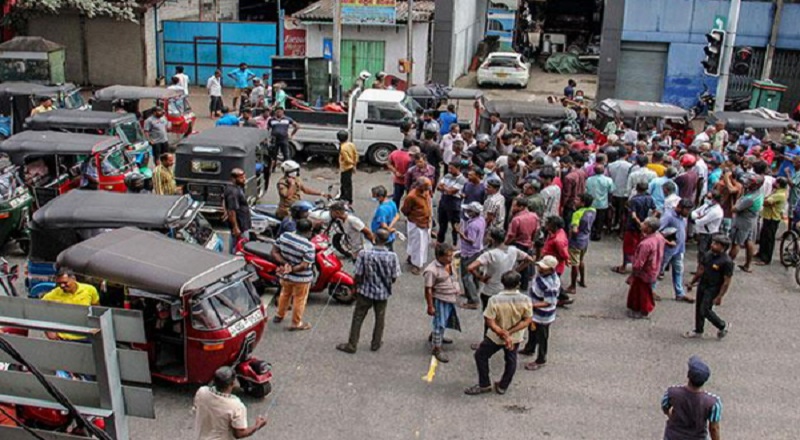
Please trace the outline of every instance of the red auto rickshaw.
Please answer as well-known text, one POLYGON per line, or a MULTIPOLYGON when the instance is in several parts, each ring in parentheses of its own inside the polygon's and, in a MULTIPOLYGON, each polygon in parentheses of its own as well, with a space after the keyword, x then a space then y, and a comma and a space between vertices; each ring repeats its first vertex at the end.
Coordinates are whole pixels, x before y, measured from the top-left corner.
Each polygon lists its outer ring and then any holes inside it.
POLYGON ((26 185, 31 188, 37 207, 42 206, 59 195, 80 187, 111 191, 126 192, 124 180, 126 175, 134 171, 135 166, 125 153, 125 143, 116 137, 86 134, 68 133, 53 131, 24 131, 9 138, 0 144, 0 152, 8 155, 12 163, 20 167, 22 178, 26 185))
POLYGON ((71 269, 81 278, 99 287, 100 295, 123 295, 128 308, 142 310, 147 343, 137 348, 148 352, 152 377, 180 384, 192 383, 203 384, 210 382, 219 366, 230 366, 235 369, 241 387, 249 394, 260 398, 271 392, 272 366, 252 355, 266 328, 266 311, 251 281, 254 276, 242 258, 225 255, 171 239, 161 234, 127 227, 98 235, 64 250, 57 258, 58 266, 71 269))
POLYGON ((170 132, 182 136, 187 136, 192 133, 196 117, 192 110, 187 96, 181 91, 163 88, 115 85, 101 89, 95 92, 92 102, 92 110, 101 111, 123 111, 136 114, 142 124, 151 115, 154 107, 160 107, 164 109, 167 119, 171 124, 170 132), (141 101, 145 101, 145 108, 140 108, 141 101))

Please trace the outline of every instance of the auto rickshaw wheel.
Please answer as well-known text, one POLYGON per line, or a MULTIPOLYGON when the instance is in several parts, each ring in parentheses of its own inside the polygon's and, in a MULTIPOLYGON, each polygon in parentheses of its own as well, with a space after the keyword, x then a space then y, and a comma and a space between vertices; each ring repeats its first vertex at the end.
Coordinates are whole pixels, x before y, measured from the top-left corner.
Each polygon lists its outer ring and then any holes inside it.
POLYGON ((338 303, 347 305, 351 304, 355 301, 356 297, 356 292, 354 286, 349 286, 340 284, 329 287, 329 293, 338 303))
POLYGON ((19 247, 22 253, 26 256, 30 254, 30 239, 26 237, 17 240, 17 244, 19 247))
POLYGON ((243 390, 249 395, 255 398, 263 398, 268 395, 272 391, 272 387, 271 382, 261 383, 263 384, 257 384, 244 379, 240 379, 240 384, 243 390))

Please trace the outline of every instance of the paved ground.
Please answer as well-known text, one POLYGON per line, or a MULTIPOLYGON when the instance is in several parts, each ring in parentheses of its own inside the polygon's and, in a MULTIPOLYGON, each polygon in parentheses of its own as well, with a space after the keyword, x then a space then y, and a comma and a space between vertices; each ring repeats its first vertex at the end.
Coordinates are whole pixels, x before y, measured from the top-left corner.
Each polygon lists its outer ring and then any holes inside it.
MULTIPOLYGON (((560 312, 552 333, 549 366, 538 372, 519 371, 507 395, 465 396, 461 390, 477 381, 470 343, 480 338, 481 320, 477 311, 460 311, 464 333, 451 335, 456 343, 448 348, 452 362, 440 366, 431 385, 422 381, 430 360, 426 339, 431 325, 425 311, 421 278, 405 273, 398 282, 389 307, 384 346, 378 354, 367 350, 373 318, 366 320, 360 350, 356 355, 342 354, 333 348, 347 338, 352 308, 328 303, 326 294, 311 295, 306 319, 315 325, 313 332, 295 333, 272 323, 256 354, 274 364, 274 393, 261 402, 244 398, 250 408, 250 421, 259 413, 269 414, 270 426, 254 438, 338 439, 351 438, 400 439, 660 439, 664 421, 658 405, 665 386, 684 382, 687 357, 699 353, 713 369, 708 389, 722 396, 724 404, 722 431, 725 439, 796 439, 800 418, 792 403, 800 401, 800 382, 795 366, 799 362, 796 311, 800 309, 800 290, 789 272, 778 266, 758 269, 752 276, 736 271, 730 294, 718 312, 734 324, 726 340, 686 341, 679 336, 691 327, 694 307, 669 300, 672 289, 663 283, 658 290, 666 299, 659 303, 651 321, 630 321, 624 316, 627 285, 608 269, 620 259, 621 242, 611 238, 592 244, 588 256, 589 289, 580 289, 575 306, 560 312)), ((152 440, 193 440, 192 396, 195 388, 155 384, 157 420, 132 419, 132 438, 152 440)), ((356 211, 362 218, 369 218, 374 207, 368 194, 371 186, 391 183, 386 172, 361 168, 355 178, 356 211)), ((337 178, 334 170, 326 165, 309 164, 304 172, 310 185, 322 189, 337 178)), ((493 375, 498 378, 503 362, 499 357, 492 361, 493 375)), ((194 107, 202 111, 204 100, 199 96, 194 107)), ((274 187, 264 200, 276 201, 274 187)), ((398 251, 403 261, 406 257, 401 244, 398 251)))
MULTIPOLYGON (((569 79, 574 79, 578 85, 576 90, 583 90, 587 99, 593 99, 596 95, 598 83, 596 75, 583 73, 570 75, 545 72, 534 65, 531 69, 531 77, 527 88, 522 92, 517 88, 496 87, 482 89, 485 95, 492 99, 508 99, 522 101, 546 101, 547 96, 554 95, 559 97, 563 95, 563 90, 569 79)), ((471 72, 456 81, 456 87, 477 88, 476 72, 471 72)))

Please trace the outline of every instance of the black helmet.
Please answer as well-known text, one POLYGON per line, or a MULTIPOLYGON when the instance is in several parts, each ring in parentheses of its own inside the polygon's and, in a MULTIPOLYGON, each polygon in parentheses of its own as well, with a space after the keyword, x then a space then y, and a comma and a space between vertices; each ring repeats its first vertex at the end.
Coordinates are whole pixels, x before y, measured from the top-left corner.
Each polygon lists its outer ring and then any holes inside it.
POLYGON ((136 193, 140 192, 144 190, 145 184, 145 177, 143 174, 136 172, 128 174, 124 179, 124 182, 127 188, 128 192, 136 193))
POLYGON ((349 135, 348 131, 344 130, 340 130, 337 134, 337 138, 339 142, 345 142, 349 139, 349 135))

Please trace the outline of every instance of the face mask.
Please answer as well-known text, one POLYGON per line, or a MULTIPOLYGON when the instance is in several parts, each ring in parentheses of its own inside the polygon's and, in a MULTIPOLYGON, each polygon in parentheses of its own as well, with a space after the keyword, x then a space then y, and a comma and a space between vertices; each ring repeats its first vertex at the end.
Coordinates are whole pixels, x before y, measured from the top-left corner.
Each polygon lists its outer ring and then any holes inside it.
POLYGON ((487 168, 484 168, 483 171, 485 175, 492 174, 493 171, 487 168))
POLYGON ((381 202, 378 198, 374 197, 372 197, 371 200, 377 203, 381 203, 381 202))
POLYGON ((591 140, 586 140, 585 143, 587 145, 592 145, 593 143, 593 141, 591 140))

